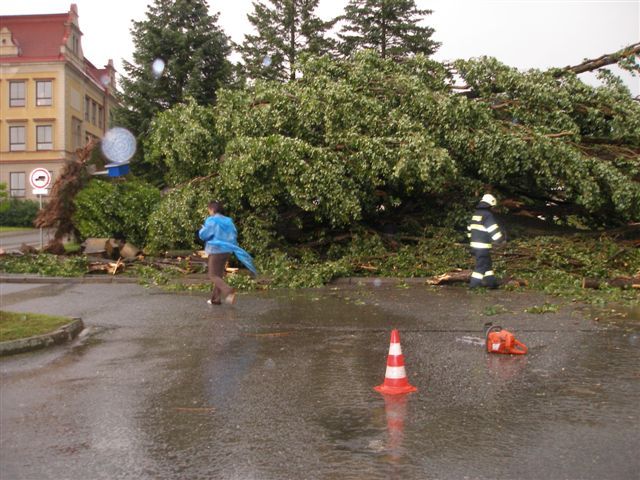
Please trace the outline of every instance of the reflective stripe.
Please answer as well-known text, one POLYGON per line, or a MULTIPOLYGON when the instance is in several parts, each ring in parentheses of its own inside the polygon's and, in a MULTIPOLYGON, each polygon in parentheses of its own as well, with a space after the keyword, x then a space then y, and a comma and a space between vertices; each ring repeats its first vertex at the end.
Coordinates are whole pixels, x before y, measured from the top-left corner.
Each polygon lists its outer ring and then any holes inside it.
POLYGON ((484 249, 491 249, 492 247, 492 245, 487 243, 475 242, 470 242, 470 244, 471 248, 484 249))
POLYGON ((470 229, 468 230, 473 230, 486 231, 485 227, 483 225, 475 224, 471 224, 468 228, 470 229))
POLYGON ((386 372, 385 377, 388 379, 396 379, 405 378, 406 376, 405 367, 403 366, 399 367, 395 367, 387 366, 386 368, 386 372))
POLYGON ((482 221, 482 216, 475 215, 473 216, 472 217, 472 221, 482 221))
POLYGON ((484 276, 487 277, 489 276, 493 276, 494 274, 495 273, 491 270, 490 270, 486 272, 485 272, 484 276))
POLYGON ((497 224, 494 224, 487 228, 487 231, 490 233, 498 229, 499 228, 497 224))
POLYGON ((500 232, 496 232, 498 233, 494 234, 491 238, 495 241, 501 238, 502 237, 502 233, 500 232))
POLYGON ((481 281, 484 277, 483 273, 473 272, 471 276, 473 278, 480 279, 481 281))
POLYGON ((402 355, 401 346, 399 343, 391 343, 389 349, 389 355, 395 355, 393 356, 402 355))

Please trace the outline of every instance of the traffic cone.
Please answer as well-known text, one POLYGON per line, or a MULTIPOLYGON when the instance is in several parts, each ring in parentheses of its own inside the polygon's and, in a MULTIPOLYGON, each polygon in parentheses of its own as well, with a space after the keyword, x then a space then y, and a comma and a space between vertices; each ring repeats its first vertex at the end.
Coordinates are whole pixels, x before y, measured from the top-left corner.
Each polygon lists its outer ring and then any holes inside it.
POLYGON ((384 383, 373 388, 377 391, 384 394, 402 394, 417 391, 417 388, 409 384, 406 374, 404 363, 404 358, 401 349, 399 331, 395 329, 391 333, 391 338, 384 383))

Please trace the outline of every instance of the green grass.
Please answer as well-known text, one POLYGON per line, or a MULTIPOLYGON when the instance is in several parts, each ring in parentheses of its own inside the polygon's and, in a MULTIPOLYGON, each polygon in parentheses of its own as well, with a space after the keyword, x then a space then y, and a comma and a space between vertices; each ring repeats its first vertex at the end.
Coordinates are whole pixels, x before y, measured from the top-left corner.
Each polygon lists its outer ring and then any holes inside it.
POLYGON ((20 339, 43 334, 51 332, 62 326, 72 321, 67 317, 54 316, 41 314, 0 311, 0 341, 6 341, 20 339))
POLYGON ((4 226, 0 226, 0 233, 16 232, 21 231, 30 231, 35 230, 37 229, 26 227, 22 227, 4 226))
POLYGON ((76 242, 68 242, 63 244, 64 249, 66 254, 71 254, 80 253, 81 249, 81 244, 76 242))

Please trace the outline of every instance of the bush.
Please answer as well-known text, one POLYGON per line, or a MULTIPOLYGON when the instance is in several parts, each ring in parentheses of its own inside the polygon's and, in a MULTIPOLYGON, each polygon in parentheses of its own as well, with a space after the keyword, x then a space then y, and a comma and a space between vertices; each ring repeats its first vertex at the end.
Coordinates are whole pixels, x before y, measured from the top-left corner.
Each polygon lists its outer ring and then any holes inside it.
POLYGON ((156 253, 169 249, 185 249, 196 248, 198 242, 197 233, 207 215, 207 201, 216 198, 213 179, 201 181, 193 182, 187 185, 176 188, 166 195, 159 206, 149 218, 149 234, 145 246, 148 251, 156 253))
POLYGON ((93 179, 88 186, 78 194, 75 200, 76 210, 73 219, 75 225, 82 237, 112 237, 125 239, 137 245, 144 245, 146 242, 149 218, 160 202, 160 193, 157 188, 141 181, 129 180, 119 183, 93 179))
POLYGON ((4 205, 0 210, 0 225, 4 226, 25 227, 33 228, 34 227, 33 223, 39 210, 39 203, 32 200, 22 200, 13 198, 12 200, 0 202, 4 205))

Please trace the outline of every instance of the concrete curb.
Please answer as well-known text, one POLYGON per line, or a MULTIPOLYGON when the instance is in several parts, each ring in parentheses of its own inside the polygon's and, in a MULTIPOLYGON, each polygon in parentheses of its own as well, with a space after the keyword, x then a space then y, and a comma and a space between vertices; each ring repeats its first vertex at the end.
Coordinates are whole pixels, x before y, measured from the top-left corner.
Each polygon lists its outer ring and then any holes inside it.
POLYGON ((99 276, 69 277, 61 277, 43 276, 35 274, 31 275, 27 274, 0 274, 0 283, 40 283, 53 284, 76 283, 106 284, 117 283, 137 283, 139 279, 130 277, 120 277, 111 275, 99 276))
POLYGON ((75 338, 84 328, 84 324, 81 318, 73 318, 71 322, 50 333, 11 341, 0 342, 0 356, 10 355, 20 353, 41 349, 53 345, 58 345, 69 341, 75 338))

